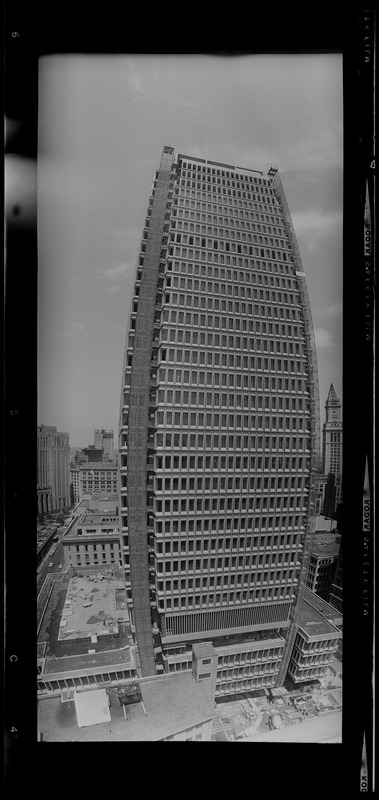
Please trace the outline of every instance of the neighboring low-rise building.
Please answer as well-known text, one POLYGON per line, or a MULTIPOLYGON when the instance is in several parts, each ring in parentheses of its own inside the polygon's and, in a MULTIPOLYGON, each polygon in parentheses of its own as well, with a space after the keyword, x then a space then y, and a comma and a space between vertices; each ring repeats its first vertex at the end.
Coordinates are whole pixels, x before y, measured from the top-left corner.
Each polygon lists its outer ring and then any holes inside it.
POLYGON ((319 515, 323 514, 325 499, 325 494, 327 483, 327 476, 323 475, 320 475, 318 481, 318 493, 316 503, 316 514, 319 515))
POLYGON ((41 672, 38 678, 39 716, 38 720, 40 739, 44 741, 112 740, 123 741, 211 741, 212 721, 216 715, 212 691, 214 683, 208 674, 209 669, 202 644, 202 652, 198 652, 198 662, 200 669, 177 675, 157 675, 137 679, 134 662, 129 658, 128 663, 117 663, 117 654, 108 654, 104 653, 88 658, 88 666, 77 670, 75 663, 69 668, 68 661, 76 662, 75 657, 57 660, 56 665, 47 664, 47 672, 41 672), (102 689, 107 713, 102 716, 91 713, 91 705, 96 712, 96 703, 102 689), (124 706, 121 700, 129 691, 133 696, 124 706), (85 716, 78 714, 78 705, 85 709, 85 716), (90 662, 99 661, 99 666, 93 667, 90 662), (108 660, 108 665, 100 665, 101 660, 108 660), (95 691, 91 698, 90 686, 95 691), (51 667, 61 671, 51 672, 51 667))
POLYGON ((338 611, 308 589, 301 588, 301 615, 288 670, 288 675, 294 683, 316 680, 324 676, 328 667, 335 658, 342 635, 341 629, 342 625, 342 616, 338 611))
POLYGON ((78 567, 94 567, 104 565, 118 565, 121 557, 118 514, 110 509, 98 513, 88 510, 80 516, 75 524, 63 538, 64 559, 67 566, 78 567))
MULTIPOLYGON (((243 636, 237 634, 218 638, 213 643, 216 667, 215 684, 215 696, 219 697, 234 694, 240 692, 248 692, 275 687, 285 645, 285 639, 276 629, 271 631, 250 633, 243 636)), ((167 649, 165 669, 170 672, 177 672, 193 668, 193 648, 199 644, 192 646, 188 644, 174 646, 167 649)))
POLYGON ((84 448, 83 447, 83 451, 84 455, 88 457, 88 461, 91 462, 99 462, 103 460, 103 449, 98 449, 97 447, 96 449, 94 445, 88 445, 88 447, 84 448))
POLYGON ((330 588, 330 591, 328 601, 336 610, 342 613, 343 597, 343 563, 342 542, 342 538, 341 541, 338 557, 334 578, 330 588))
POLYGON ((70 477, 74 492, 75 502, 79 502, 83 497, 84 494, 91 493, 91 494, 100 492, 109 493, 117 493, 118 489, 117 467, 110 463, 101 461, 103 462, 87 462, 70 469, 70 477))
POLYGON ((323 536, 323 541, 315 534, 310 557, 309 568, 307 576, 307 587, 319 596, 326 600, 328 599, 332 583, 334 579, 339 549, 339 542, 334 540, 337 538, 334 534, 330 534, 330 540, 327 539, 327 534, 323 536))
POLYGON ((326 480, 326 484, 324 494, 324 499, 323 512, 326 516, 335 518, 336 512, 338 507, 341 503, 343 498, 343 482, 342 475, 336 475, 332 473, 329 473, 326 480))

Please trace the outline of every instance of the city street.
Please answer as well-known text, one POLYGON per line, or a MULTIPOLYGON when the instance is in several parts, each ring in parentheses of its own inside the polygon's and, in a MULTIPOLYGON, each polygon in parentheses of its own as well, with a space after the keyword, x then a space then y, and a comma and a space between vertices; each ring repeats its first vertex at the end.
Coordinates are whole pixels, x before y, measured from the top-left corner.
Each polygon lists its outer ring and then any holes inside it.
POLYGON ((65 567, 63 553, 63 545, 59 542, 53 544, 50 550, 37 570, 37 598, 44 583, 45 579, 48 574, 64 572, 65 567), (50 555, 51 551, 57 545, 57 549, 54 555, 50 555), (48 567, 51 562, 53 563, 53 567, 48 567), (59 564, 62 564, 62 570, 59 569, 59 564))

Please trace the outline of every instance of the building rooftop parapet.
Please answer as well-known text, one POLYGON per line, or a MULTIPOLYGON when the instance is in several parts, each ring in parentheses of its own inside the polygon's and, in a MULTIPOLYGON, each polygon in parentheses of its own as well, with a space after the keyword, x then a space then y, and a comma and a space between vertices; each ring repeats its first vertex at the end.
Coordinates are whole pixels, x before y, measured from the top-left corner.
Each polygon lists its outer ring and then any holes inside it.
POLYGON ((64 543, 66 544, 70 543, 74 541, 76 543, 81 540, 88 539, 114 539, 119 541, 119 529, 115 529, 110 532, 98 530, 91 532, 84 530, 81 534, 74 530, 64 535, 64 543))
POLYGON ((241 167, 221 162, 217 162, 212 160, 199 158, 193 156, 189 156, 184 154, 178 154, 178 161, 185 159, 189 161, 193 161, 217 167, 228 170, 235 170, 242 173, 248 173, 252 172, 259 175, 263 175, 263 172, 259 170, 251 169, 245 167, 241 167))
POLYGON ((317 595, 304 587, 302 587, 301 594, 299 629, 308 642, 342 638, 341 632, 336 625, 342 623, 342 617, 334 608, 324 601, 317 595))
POLYGON ((197 643, 193 645, 192 650, 194 654, 197 658, 202 658, 215 655, 215 649, 212 642, 207 642, 203 642, 197 643))
MULTIPOLYGON (((177 674, 173 673, 148 677, 137 680, 142 696, 142 701, 127 705, 126 721, 118 704, 113 702, 110 710, 111 722, 78 728, 74 707, 71 711, 71 718, 69 724, 58 724, 61 698, 41 698, 40 711, 44 712, 40 719, 40 728, 44 735, 44 740, 57 741, 106 739, 110 740, 115 739, 125 741, 157 741, 170 738, 212 721, 216 713, 201 683, 196 681, 190 670, 177 674)), ((108 696, 113 700, 115 696, 108 691, 108 696)), ((133 679, 122 683, 133 683, 133 679)), ((84 689, 86 696, 91 693, 84 689)))
POLYGON ((342 638, 342 633, 330 623, 326 621, 310 621, 306 625, 298 627, 300 631, 307 643, 327 641, 334 639, 338 639, 342 638))
POLYGON ((307 603, 310 606, 319 614, 321 614, 334 625, 342 625, 343 619, 342 614, 329 603, 318 595, 306 587, 302 587, 301 592, 304 599, 307 603))
POLYGON ((312 542, 311 554, 320 558, 326 557, 328 558, 333 557, 337 557, 339 552, 340 546, 338 542, 318 542, 317 539, 312 542))
POLYGON ((44 660, 44 668, 41 676, 44 680, 66 678, 67 676, 78 677, 85 675, 92 675, 102 668, 108 671, 117 670, 122 666, 131 669, 135 667, 135 661, 133 653, 130 647, 126 647, 103 652, 59 657, 46 657, 44 660))
POLYGON ((224 654, 231 652, 246 652, 244 651, 253 652, 262 649, 266 649, 283 646, 285 645, 285 639, 276 632, 276 636, 270 636, 255 640, 246 639, 243 643, 233 644, 223 644, 215 643, 215 647, 217 655, 224 654))
POLYGON ((110 461, 96 461, 92 462, 88 461, 80 464, 76 467, 71 469, 76 469, 80 471, 86 471, 104 469, 108 470, 117 471, 117 467, 110 461))

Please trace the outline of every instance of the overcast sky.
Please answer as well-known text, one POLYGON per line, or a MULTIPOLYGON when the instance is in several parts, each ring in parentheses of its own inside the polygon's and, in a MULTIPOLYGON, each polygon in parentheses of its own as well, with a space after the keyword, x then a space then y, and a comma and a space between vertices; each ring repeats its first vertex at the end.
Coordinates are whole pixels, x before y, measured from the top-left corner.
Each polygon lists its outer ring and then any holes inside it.
POLYGON ((171 144, 177 152, 267 172, 271 165, 278 166, 292 215, 308 285, 317 346, 322 422, 326 397, 331 381, 342 400, 342 55, 247 56, 234 58, 198 56, 51 56, 40 60, 39 156, 38 165, 39 330, 39 371, 38 424, 53 425, 70 434, 70 446, 85 446, 93 441, 93 428, 112 428, 117 436, 122 365, 131 289, 134 281, 138 250, 152 183, 164 144, 171 144))

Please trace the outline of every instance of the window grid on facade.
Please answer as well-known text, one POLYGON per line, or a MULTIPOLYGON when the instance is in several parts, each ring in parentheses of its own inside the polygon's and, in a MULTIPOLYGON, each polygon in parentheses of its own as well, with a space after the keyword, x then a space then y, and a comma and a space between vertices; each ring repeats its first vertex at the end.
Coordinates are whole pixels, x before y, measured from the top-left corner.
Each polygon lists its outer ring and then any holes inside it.
MULTIPOLYGON (((309 360, 296 268, 284 216, 271 179, 232 169, 216 168, 179 156, 177 168, 172 170, 163 240, 165 251, 159 278, 159 329, 153 342, 149 470, 149 522, 153 535, 150 551, 151 584, 164 638, 256 625, 287 624, 290 606, 296 595, 308 506, 310 459, 310 415, 309 360)), ((128 520, 126 475, 129 440, 129 391, 135 341, 135 328, 150 220, 148 212, 140 255, 125 358, 121 439, 121 507, 124 548, 128 551, 128 520)))

